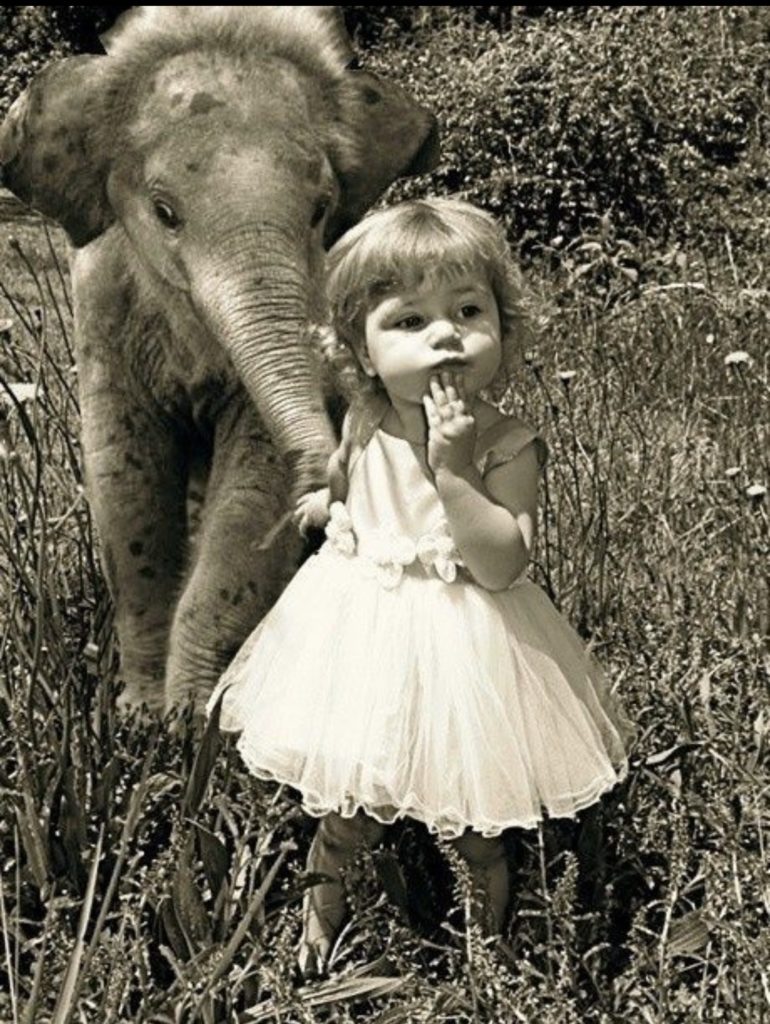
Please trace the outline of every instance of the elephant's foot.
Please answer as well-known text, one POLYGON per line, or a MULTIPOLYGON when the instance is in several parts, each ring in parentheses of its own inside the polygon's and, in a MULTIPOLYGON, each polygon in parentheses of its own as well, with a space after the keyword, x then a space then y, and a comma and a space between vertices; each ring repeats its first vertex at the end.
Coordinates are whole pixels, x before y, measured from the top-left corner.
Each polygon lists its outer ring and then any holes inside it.
POLYGON ((162 675, 160 679, 132 678, 122 678, 123 686, 116 699, 116 710, 123 715, 130 715, 144 709, 153 715, 160 716, 164 713, 165 707, 163 683, 162 675))
POLYGON ((174 671, 169 674, 162 710, 165 715, 176 719, 184 717, 205 720, 207 703, 226 664, 217 667, 214 673, 201 673, 198 677, 182 676, 174 671))
POLYGON ((125 614, 120 617, 116 624, 120 654, 118 679, 123 686, 115 701, 118 713, 131 714, 145 708, 151 715, 162 716, 164 709, 164 690, 166 674, 168 617, 167 612, 164 618, 159 614, 153 615, 153 622, 144 622, 145 617, 134 619, 125 614))
POLYGON ((205 715, 205 699, 196 703, 190 700, 169 704, 165 698, 162 685, 155 680, 151 686, 144 683, 124 687, 115 700, 117 714, 123 719, 133 719, 150 723, 160 721, 168 735, 196 742, 200 740, 205 730, 207 719, 205 715))
MULTIPOLYGON (((218 592, 202 594, 191 586, 180 600, 171 634, 165 677, 165 711, 167 715, 188 711, 193 716, 206 716, 207 704, 219 681, 258 616, 254 611, 245 621, 227 612, 234 610, 240 612, 242 605, 248 607, 245 599, 233 610, 226 596, 220 596, 218 592)), ((229 595, 229 591, 222 586, 223 595, 229 595)))

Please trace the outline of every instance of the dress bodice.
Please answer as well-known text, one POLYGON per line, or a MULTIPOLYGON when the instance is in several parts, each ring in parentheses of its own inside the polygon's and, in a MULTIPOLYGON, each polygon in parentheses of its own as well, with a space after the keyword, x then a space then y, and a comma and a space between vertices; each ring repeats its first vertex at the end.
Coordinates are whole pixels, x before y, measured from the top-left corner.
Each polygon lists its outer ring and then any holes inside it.
MULTIPOLYGON (((334 502, 326 532, 331 548, 339 554, 358 557, 365 570, 374 574, 386 588, 393 588, 399 584, 404 574, 440 579, 447 583, 470 578, 454 542, 427 460, 427 447, 390 434, 377 425, 349 463, 348 495, 345 505, 334 502)), ((474 460, 482 475, 516 456, 527 443, 538 441, 541 463, 545 456, 545 446, 530 427, 515 420, 500 420, 479 435, 474 460)))
POLYGON ((405 439, 394 436, 378 427, 359 458, 352 467, 347 504, 348 511, 359 541, 359 553, 366 555, 373 540, 385 532, 408 537, 415 541, 439 527, 444 521, 443 510, 426 459, 426 446, 414 444, 405 439))
POLYGON ((377 427, 351 466, 347 502, 332 504, 326 533, 332 552, 355 558, 366 574, 374 575, 385 588, 392 589, 400 583, 404 574, 442 578, 446 583, 454 582, 464 566, 455 546, 426 459, 426 447, 389 434, 377 427))

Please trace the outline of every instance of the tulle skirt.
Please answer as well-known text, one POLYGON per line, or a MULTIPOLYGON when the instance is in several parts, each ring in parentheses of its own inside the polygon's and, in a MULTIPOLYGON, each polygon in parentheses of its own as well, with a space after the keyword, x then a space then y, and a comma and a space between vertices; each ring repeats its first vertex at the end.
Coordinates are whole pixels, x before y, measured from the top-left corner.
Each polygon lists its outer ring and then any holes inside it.
POLYGON ((302 566, 278 602, 252 634, 220 682, 208 705, 210 711, 221 697, 220 727, 240 734, 237 747, 253 774, 295 786, 308 813, 318 816, 334 811, 350 817, 360 809, 386 824, 406 815, 421 821, 438 834, 452 839, 470 828, 490 837, 509 827, 534 827, 545 815, 568 818, 594 802, 620 779, 626 767, 626 722, 612 705, 600 672, 575 633, 540 588, 527 580, 504 592, 490 592, 472 583, 405 574, 396 588, 388 589, 362 570, 362 559, 338 554, 327 545, 302 566))

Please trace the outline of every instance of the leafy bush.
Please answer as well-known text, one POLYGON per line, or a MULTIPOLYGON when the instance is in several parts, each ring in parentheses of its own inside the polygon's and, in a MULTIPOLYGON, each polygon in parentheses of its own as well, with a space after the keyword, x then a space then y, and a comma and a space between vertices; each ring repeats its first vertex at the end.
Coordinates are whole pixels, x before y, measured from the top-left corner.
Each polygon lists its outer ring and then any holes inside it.
POLYGON ((479 5, 461 6, 417 6, 395 5, 377 6, 343 6, 347 28, 358 45, 365 48, 379 45, 383 38, 396 33, 406 37, 415 32, 432 31, 458 19, 465 24, 486 24, 499 30, 510 28, 515 14, 522 15, 538 16, 551 9, 546 7, 483 6, 479 5))
POLYGON ((13 101, 23 90, 29 81, 52 59, 65 55, 68 49, 56 30, 52 13, 54 8, 29 6, 16 7, 4 6, 0 8, 0 35, 2 39, 5 59, 0 68, 0 119, 4 116, 13 101))
MULTIPOLYGON (((766 45, 770 20, 764 7, 619 7, 552 9, 539 19, 514 15, 510 30, 502 33, 467 16, 471 8, 438 26, 414 27, 408 37, 392 22, 372 59, 374 65, 406 85, 438 118, 443 134, 443 159, 431 182, 435 191, 460 193, 500 216, 528 253, 545 246, 555 250, 587 233, 625 237, 629 250, 619 261, 635 274, 642 259, 636 250, 645 237, 659 245, 680 244, 711 249, 725 237, 755 253, 766 247, 767 151, 768 142, 766 45)), ((422 179, 401 192, 424 192, 422 179)))
POLYGON ((75 52, 101 52, 102 48, 99 39, 99 34, 109 27, 128 6, 60 6, 46 9, 51 11, 55 28, 58 33, 75 52))

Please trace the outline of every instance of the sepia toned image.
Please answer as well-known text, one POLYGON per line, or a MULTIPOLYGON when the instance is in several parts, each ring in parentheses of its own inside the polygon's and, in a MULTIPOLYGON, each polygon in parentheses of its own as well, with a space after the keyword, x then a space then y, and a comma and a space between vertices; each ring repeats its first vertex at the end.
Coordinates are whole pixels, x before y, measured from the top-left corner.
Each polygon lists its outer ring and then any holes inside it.
POLYGON ((770 1016, 768 590, 770 140, 767 7, 0 7, 0 759, 0 1020, 13 1024, 225 1022, 523 1024, 758 1024, 770 1016))

